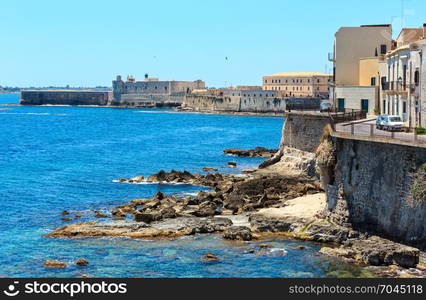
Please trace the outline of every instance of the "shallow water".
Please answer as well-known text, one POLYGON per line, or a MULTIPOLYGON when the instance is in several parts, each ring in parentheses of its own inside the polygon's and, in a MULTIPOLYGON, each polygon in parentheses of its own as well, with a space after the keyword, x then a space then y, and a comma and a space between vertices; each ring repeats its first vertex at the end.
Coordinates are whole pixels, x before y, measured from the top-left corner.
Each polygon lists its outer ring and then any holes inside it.
POLYGON ((226 157, 221 154, 224 148, 278 147, 281 136, 282 118, 245 117, 175 113, 165 110, 148 110, 78 107, 35 107, 3 106, 2 103, 18 103, 18 95, 0 94, 0 176, 2 183, 0 190, 0 212, 0 277, 76 277, 83 273, 99 277, 303 277, 358 276, 362 270, 316 254, 320 246, 316 244, 282 240, 271 241, 275 249, 286 249, 287 254, 283 256, 270 255, 262 256, 245 251, 255 248, 255 244, 244 245, 227 243, 216 235, 188 237, 172 241, 138 241, 127 239, 82 239, 76 240, 48 239, 41 236, 67 223, 61 220, 60 212, 66 210, 83 215, 81 221, 93 218, 93 209, 106 211, 115 205, 123 204, 134 198, 150 197, 159 191, 167 193, 195 193, 199 188, 186 185, 133 185, 114 182, 117 178, 153 174, 162 169, 168 171, 172 169, 196 172, 205 167, 217 167, 222 172, 236 172, 258 165, 263 159, 226 157), (62 270, 45 269, 41 264, 47 259, 56 259, 70 263, 83 256, 90 261, 90 265, 83 269, 71 266, 62 270), (206 263, 199 258, 208 251, 214 252, 220 259, 218 263, 206 263), (238 161, 239 167, 231 170, 225 165, 229 160, 238 161), (307 250, 292 250, 292 246, 305 245, 307 250))

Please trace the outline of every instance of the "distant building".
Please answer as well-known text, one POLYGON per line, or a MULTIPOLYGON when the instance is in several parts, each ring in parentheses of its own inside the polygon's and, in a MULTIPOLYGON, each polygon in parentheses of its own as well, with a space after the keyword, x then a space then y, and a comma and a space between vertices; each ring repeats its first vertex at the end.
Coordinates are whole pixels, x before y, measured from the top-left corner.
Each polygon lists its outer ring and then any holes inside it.
POLYGON ((269 90, 276 91, 280 97, 291 97, 295 98, 300 97, 304 98, 315 97, 328 98, 329 94, 329 82, 331 81, 332 75, 314 72, 303 72, 299 73, 279 73, 263 77, 263 90, 269 90))
POLYGON ((376 114, 379 110, 379 102, 382 94, 379 87, 387 80, 382 78, 380 71, 384 65, 384 57, 388 51, 392 48, 392 25, 364 25, 360 27, 343 27, 338 30, 335 35, 334 53, 328 57, 334 64, 333 79, 330 86, 330 94, 336 108, 340 111, 344 111, 348 109, 363 110, 367 111, 371 115, 376 114))
POLYGON ((113 92, 115 104, 137 106, 156 106, 161 103, 168 102, 177 104, 182 103, 184 96, 191 93, 194 90, 205 89, 205 82, 201 80, 193 81, 161 81, 157 78, 150 78, 146 75, 144 81, 137 81, 133 76, 128 76, 127 81, 122 81, 121 76, 117 76, 116 80, 113 81, 113 92))

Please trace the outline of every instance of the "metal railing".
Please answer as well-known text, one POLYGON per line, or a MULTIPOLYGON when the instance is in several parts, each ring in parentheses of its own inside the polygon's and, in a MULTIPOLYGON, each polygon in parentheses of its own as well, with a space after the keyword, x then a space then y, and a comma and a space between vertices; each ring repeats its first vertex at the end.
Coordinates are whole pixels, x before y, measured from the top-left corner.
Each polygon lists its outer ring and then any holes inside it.
POLYGON ((342 111, 340 111, 335 108, 333 108, 329 113, 330 118, 331 120, 331 124, 334 125, 340 123, 342 123, 357 120, 361 120, 366 118, 367 114, 367 112, 362 110, 352 109, 345 109, 342 111))
POLYGON ((389 91, 406 92, 411 91, 409 92, 414 93, 416 92, 416 88, 419 86, 413 83, 406 83, 399 81, 391 81, 382 84, 382 90, 389 91))
POLYGON ((426 143, 426 135, 418 135, 416 128, 402 127, 400 131, 393 130, 391 131, 378 129, 376 124, 370 123, 359 123, 353 122, 349 124, 334 124, 333 129, 335 132, 347 134, 354 136, 374 137, 384 139, 389 139, 397 141, 411 142, 418 143, 426 143))

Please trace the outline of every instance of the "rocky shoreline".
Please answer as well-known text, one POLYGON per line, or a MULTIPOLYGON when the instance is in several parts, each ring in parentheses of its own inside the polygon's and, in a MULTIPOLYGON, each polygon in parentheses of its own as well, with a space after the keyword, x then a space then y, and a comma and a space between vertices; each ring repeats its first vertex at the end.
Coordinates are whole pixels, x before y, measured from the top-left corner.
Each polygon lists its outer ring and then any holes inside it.
MULTIPOLYGON (((310 176, 314 157, 305 153, 286 151, 294 156, 284 155, 279 162, 267 168, 257 170, 252 173, 236 175, 213 173, 202 174, 183 171, 160 172, 147 177, 141 176, 126 179, 122 178, 116 181, 123 183, 136 184, 142 183, 161 184, 186 184, 207 187, 211 190, 198 192, 196 196, 166 195, 160 192, 150 199, 135 199, 127 203, 115 207, 99 222, 89 222, 64 226, 47 235, 52 238, 123 237, 138 239, 167 239, 196 234, 221 234, 224 239, 241 241, 260 240, 273 237, 283 237, 316 242, 324 245, 319 253, 341 258, 346 261, 363 265, 380 266, 391 266, 395 272, 388 272, 386 276, 397 276, 395 271, 405 268, 417 268, 419 278, 426 275, 424 266, 420 265, 420 250, 354 230, 349 226, 338 225, 329 220, 325 211, 325 195, 318 176, 310 176)), ((243 154, 260 152, 255 150, 243 154)))

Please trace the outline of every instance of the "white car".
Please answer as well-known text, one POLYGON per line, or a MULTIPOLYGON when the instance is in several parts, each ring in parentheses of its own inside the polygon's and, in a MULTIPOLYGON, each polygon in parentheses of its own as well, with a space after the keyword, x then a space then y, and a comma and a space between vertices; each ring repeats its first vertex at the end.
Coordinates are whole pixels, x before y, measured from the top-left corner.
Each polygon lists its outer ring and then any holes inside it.
POLYGON ((382 115, 377 118, 376 125, 377 129, 385 130, 390 131, 402 131, 403 129, 404 122, 402 120, 400 116, 394 116, 382 115))

